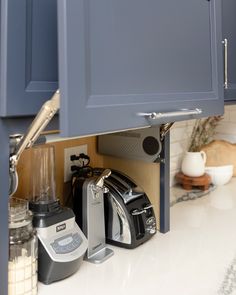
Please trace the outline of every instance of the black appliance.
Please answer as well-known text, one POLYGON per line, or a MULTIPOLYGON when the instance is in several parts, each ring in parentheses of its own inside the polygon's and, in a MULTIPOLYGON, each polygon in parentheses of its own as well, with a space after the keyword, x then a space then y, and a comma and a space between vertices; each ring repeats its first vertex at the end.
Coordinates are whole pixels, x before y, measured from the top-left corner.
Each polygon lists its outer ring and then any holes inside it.
POLYGON ((31 191, 29 199, 29 207, 33 214, 33 224, 36 230, 39 243, 38 250, 38 280, 45 284, 49 284, 63 279, 75 273, 79 268, 83 260, 83 257, 87 249, 88 245, 86 237, 76 223, 74 214, 72 210, 61 206, 56 196, 55 173, 55 157, 54 146, 46 145, 32 148, 31 153, 32 172, 31 175, 31 191))
MULTIPOLYGON (((112 170, 112 172, 108 178, 104 179, 104 186, 109 190, 104 195, 105 221, 106 242, 118 246, 131 249, 136 247, 150 239, 156 232, 156 220, 153 207, 147 195, 143 191, 130 177, 118 171, 112 170)), ((81 176, 76 178, 76 176, 72 179, 73 185, 73 209, 76 216, 76 220, 79 226, 83 229, 82 202, 83 204, 82 195, 82 186, 87 177, 81 176)), ((93 169, 93 175, 98 176, 105 170, 101 168, 93 169)))

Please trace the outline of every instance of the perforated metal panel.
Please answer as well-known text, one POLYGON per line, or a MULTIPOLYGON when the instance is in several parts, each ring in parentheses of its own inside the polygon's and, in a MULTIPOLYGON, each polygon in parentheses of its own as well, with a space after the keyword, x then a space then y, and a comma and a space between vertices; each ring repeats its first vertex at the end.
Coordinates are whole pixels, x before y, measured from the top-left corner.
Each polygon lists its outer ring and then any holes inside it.
POLYGON ((160 130, 159 126, 158 126, 130 131, 122 132, 99 136, 98 143, 98 151, 103 154, 124 158, 146 161, 147 162, 155 162, 159 155, 161 151, 160 130))

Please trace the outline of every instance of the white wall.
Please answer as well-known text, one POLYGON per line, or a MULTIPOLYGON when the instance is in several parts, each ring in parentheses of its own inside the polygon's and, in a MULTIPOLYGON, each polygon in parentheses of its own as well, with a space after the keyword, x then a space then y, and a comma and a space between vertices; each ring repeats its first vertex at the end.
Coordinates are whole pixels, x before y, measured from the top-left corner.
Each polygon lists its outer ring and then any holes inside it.
MULTIPOLYGON (((172 187, 175 183, 175 178, 174 180, 175 175, 180 169, 181 164, 184 153, 187 151, 190 143, 190 138, 195 120, 185 121, 175 123, 172 128, 170 132, 170 175, 170 184, 172 187)), ((215 139, 223 139, 228 141, 232 143, 236 143, 236 105, 230 105, 225 107, 225 112, 223 120, 219 124, 216 129, 215 139)))

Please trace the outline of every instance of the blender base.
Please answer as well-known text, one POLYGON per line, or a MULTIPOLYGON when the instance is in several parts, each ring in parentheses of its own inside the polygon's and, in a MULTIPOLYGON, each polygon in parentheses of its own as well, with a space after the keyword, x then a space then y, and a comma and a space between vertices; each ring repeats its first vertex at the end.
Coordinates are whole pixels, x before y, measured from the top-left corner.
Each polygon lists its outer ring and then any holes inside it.
POLYGON ((79 270, 83 260, 83 256, 82 256, 77 259, 73 261, 65 262, 57 262, 52 260, 43 246, 39 241, 39 250, 38 271, 38 280, 42 283, 46 285, 62 280, 70 276, 79 270))
POLYGON ((49 284, 67 278, 78 270, 83 260, 83 258, 88 246, 87 240, 83 233, 76 223, 74 214, 72 210, 68 208, 59 207, 53 203, 49 205, 56 210, 45 210, 46 207, 42 206, 42 203, 38 208, 36 204, 30 208, 35 209, 34 212, 33 224, 36 229, 39 242, 38 253, 38 277, 39 281, 45 284, 49 284), (40 208, 43 209, 40 213, 40 208))

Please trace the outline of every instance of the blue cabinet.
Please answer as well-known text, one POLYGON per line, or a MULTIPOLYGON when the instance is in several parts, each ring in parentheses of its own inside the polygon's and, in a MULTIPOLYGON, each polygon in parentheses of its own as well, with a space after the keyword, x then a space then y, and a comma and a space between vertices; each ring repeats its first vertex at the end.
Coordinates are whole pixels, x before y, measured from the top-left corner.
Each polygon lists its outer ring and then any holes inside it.
MULTIPOLYGON (((61 92, 60 127, 64 135, 71 136, 94 134, 141 127, 194 117, 193 115, 179 116, 183 109, 202 108, 202 116, 221 114, 223 110, 223 79, 221 5, 220 0, 79 0, 44 0, 1 0, 0 67, 0 175, 0 214, 1 218, 0 227, 1 236, 0 257, 0 295, 7 295, 8 235, 8 180, 9 151, 8 140, 9 134, 25 131, 30 121, 28 116, 37 113, 44 101, 50 98, 58 86, 58 60, 59 62, 59 87, 61 92), (169 115, 154 120, 153 112, 169 115), (145 114, 152 114, 150 121, 145 114), (59 59, 56 57, 59 48, 59 59), (57 45, 57 30, 59 38, 57 45)), ((229 11, 233 22, 233 7, 229 11)), ((233 4, 235 0, 226 0, 233 4)))
POLYGON ((45 100, 49 99, 58 87, 58 58, 57 53, 59 48, 59 86, 61 93, 60 126, 62 133, 67 136, 87 135, 143 127, 148 125, 193 118, 193 115, 181 116, 178 112, 183 109, 202 109, 201 117, 223 113, 223 90, 221 86, 223 80, 221 36, 221 0, 179 0, 177 6, 174 0, 159 1, 129 0, 58 0, 58 6, 56 0, 10 0, 1 0, 1 10, 0 117, 28 116, 36 113, 45 100), (153 112, 169 114, 154 121, 139 115, 153 112), (59 43, 57 43, 57 32, 59 37, 59 43))
POLYGON ((57 52, 57 0, 1 0, 1 43, 0 50, 1 54, 0 67, 0 117, 31 115, 37 113, 43 102, 49 98, 58 87, 58 72, 57 67, 58 63, 57 52))
POLYGON ((59 74, 61 97, 61 108, 60 112, 61 128, 63 133, 71 136, 93 134, 142 127, 152 124, 158 124, 166 122, 192 118, 195 116, 176 116, 181 109, 189 109, 202 108, 201 117, 223 113, 223 74, 221 22, 221 0, 177 0, 168 0, 162 1, 158 0, 58 0, 59 66, 59 74), (162 112, 168 115, 156 120, 147 120, 146 116, 139 115, 154 112, 162 112))
POLYGON ((227 47, 224 46, 225 50, 224 54, 227 54, 225 61, 225 102, 236 102, 236 20, 235 16, 236 8, 236 0, 228 0, 226 1, 222 1, 222 11, 223 33, 223 40, 227 39, 227 47))

